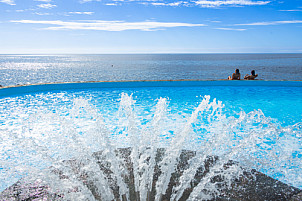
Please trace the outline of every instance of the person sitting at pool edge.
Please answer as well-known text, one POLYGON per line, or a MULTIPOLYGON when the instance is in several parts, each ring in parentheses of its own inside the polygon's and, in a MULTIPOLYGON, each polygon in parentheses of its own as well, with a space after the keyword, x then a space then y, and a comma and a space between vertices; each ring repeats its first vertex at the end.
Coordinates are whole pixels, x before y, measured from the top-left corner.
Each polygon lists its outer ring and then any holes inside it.
POLYGON ((251 73, 251 75, 247 74, 248 75, 245 75, 244 79, 249 80, 254 80, 258 75, 259 74, 255 74, 255 70, 252 70, 251 73))
POLYGON ((239 69, 237 69, 234 71, 236 72, 231 75, 233 76, 229 76, 228 79, 229 80, 240 80, 240 76, 239 69))

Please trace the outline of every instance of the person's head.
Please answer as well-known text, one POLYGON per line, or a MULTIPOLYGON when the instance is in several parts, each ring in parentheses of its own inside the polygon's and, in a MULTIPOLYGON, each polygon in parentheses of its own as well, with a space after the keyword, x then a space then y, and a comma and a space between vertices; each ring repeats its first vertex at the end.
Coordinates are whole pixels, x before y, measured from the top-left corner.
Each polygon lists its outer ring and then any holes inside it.
POLYGON ((237 74, 239 74, 239 69, 236 69, 235 72, 237 74))
POLYGON ((255 70, 252 70, 251 73, 251 75, 255 76, 255 70))

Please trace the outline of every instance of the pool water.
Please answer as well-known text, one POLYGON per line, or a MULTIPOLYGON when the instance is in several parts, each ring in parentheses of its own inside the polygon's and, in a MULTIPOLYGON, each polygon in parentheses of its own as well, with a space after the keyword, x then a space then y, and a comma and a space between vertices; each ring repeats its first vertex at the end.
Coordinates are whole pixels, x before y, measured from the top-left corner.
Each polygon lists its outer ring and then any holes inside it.
POLYGON ((148 141, 150 133, 157 133, 157 147, 168 147, 180 135, 181 148, 199 151, 209 154, 213 154, 238 161, 244 166, 256 169, 286 183, 302 188, 302 123, 302 82, 296 82, 258 81, 254 82, 201 81, 197 82, 176 81, 172 82, 142 82, 88 83, 42 85, 0 89, 0 156, 1 160, 0 169, 0 191, 23 177, 36 173, 40 170, 50 166, 56 161, 80 156, 79 152, 84 146, 92 153, 105 147, 104 143, 97 140, 100 133, 104 133, 103 127, 109 135, 109 141, 117 147, 140 146, 148 141), (137 142, 130 137, 137 134, 137 142))

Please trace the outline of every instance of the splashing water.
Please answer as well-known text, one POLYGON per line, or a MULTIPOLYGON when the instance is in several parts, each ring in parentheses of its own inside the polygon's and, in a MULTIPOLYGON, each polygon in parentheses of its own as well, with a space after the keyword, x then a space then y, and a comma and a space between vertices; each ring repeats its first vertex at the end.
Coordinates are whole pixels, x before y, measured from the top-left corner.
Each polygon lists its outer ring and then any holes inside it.
POLYGON ((247 113, 242 111, 236 116, 229 116, 225 112, 223 103, 215 99, 211 100, 209 96, 204 96, 198 106, 188 115, 172 113, 167 98, 158 99, 155 106, 147 111, 137 106, 133 96, 122 92, 117 109, 112 115, 104 114, 88 100, 84 98, 75 98, 71 107, 62 107, 64 112, 60 113, 43 107, 42 103, 39 109, 28 114, 18 112, 19 118, 12 119, 1 126, 1 143, 0 150, 1 156, 0 176, 2 190, 22 178, 26 178, 26 182, 31 183, 37 182, 48 187, 50 192, 55 193, 65 200, 130 200, 134 198, 141 200, 162 200, 169 190, 171 200, 179 200, 184 196, 186 189, 193 188, 187 197, 188 200, 210 200, 221 194, 221 189, 231 186, 236 179, 244 177, 246 172, 253 176, 253 168, 291 185, 302 188, 301 167, 301 154, 302 124, 298 123, 292 126, 282 127, 272 119, 265 116, 261 110, 257 110, 247 113), (196 182, 196 176, 198 172, 204 176, 196 182), (183 157, 187 157, 186 162, 180 165, 183 157), (169 184, 172 179, 175 183, 172 188, 169 184), (187 149, 187 156, 183 154, 187 149), (237 162, 230 164, 230 160, 237 162), (213 161, 209 163, 204 161, 213 161))

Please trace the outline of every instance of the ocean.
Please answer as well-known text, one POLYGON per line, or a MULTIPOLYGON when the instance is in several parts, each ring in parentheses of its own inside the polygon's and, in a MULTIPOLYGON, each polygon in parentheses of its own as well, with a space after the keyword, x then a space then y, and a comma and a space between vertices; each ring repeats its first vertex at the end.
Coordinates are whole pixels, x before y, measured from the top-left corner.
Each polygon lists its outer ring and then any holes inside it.
POLYGON ((250 70, 255 70, 258 75, 260 80, 301 80, 302 74, 302 54, 117 54, 111 55, 104 54, 100 55, 0 55, 0 85, 5 86, 21 84, 47 83, 54 82, 100 81, 116 81, 139 80, 178 80, 182 79, 205 80, 214 80, 225 79, 234 72, 237 67, 239 69, 242 77, 246 74, 250 74, 250 70))

